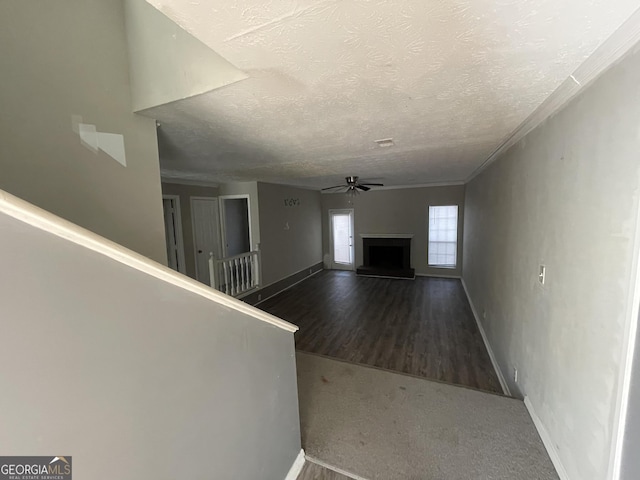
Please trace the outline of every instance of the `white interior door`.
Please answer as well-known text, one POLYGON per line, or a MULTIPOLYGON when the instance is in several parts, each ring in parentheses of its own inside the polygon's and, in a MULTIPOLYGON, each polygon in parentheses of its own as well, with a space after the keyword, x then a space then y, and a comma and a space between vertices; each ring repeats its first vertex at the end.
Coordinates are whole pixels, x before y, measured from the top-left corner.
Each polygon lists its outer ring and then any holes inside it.
POLYGON ((331 253, 331 266, 333 269, 354 270, 354 263, 353 218, 353 209, 345 209, 343 210, 329 210, 331 253))
POLYGON ((209 197, 191 197, 191 208, 194 242, 194 248, 196 267, 196 279, 201 282, 209 285, 210 281, 209 270, 209 257, 212 252, 215 258, 220 258, 219 223, 218 202, 217 198, 209 197))

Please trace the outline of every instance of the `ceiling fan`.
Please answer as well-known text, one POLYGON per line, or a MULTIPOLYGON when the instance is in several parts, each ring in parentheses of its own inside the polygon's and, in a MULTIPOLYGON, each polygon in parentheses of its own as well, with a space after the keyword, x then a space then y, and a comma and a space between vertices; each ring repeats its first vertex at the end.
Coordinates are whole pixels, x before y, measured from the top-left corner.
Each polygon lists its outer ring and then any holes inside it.
POLYGON ((359 176, 345 176, 346 184, 338 185, 330 187, 324 188, 323 187, 322 191, 326 191, 333 190, 338 191, 338 189, 345 189, 345 193, 349 195, 356 195, 360 192, 357 190, 369 191, 371 186, 385 186, 380 183, 360 183, 358 180, 359 176))

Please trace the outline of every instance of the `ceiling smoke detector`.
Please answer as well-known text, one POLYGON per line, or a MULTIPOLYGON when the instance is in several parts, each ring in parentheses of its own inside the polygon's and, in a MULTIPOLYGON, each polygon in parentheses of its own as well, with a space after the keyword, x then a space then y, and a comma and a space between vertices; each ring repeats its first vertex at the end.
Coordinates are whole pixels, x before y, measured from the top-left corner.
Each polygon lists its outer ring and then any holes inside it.
POLYGON ((385 138, 387 139, 383 139, 375 140, 375 143, 378 144, 379 147, 386 148, 390 147, 394 145, 394 142, 392 138, 385 138))

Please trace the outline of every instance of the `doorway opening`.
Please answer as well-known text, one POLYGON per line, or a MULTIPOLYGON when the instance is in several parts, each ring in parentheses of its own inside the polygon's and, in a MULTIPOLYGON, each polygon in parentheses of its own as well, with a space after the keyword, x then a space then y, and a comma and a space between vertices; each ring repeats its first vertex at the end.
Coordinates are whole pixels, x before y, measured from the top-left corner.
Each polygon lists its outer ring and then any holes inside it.
POLYGON ((222 246, 223 256, 226 258, 246 253, 251 251, 252 239, 249 199, 249 195, 231 195, 227 196, 220 196, 220 208, 222 231, 222 246))

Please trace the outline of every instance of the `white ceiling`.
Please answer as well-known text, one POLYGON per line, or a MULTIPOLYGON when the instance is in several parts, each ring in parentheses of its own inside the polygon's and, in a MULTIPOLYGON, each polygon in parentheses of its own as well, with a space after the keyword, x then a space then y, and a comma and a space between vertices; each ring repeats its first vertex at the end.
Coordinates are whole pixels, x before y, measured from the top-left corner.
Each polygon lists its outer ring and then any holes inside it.
POLYGON ((163 177, 208 182, 255 180, 321 188, 339 183, 347 174, 395 185, 464 181, 570 74, 638 8, 637 0, 408 0, 404 1, 322 0, 241 0, 235 1, 147 0, 182 27, 249 75, 248 79, 205 94, 154 109, 152 114, 161 121, 159 140, 163 177), (380 148, 373 141, 393 137, 394 147, 380 148))

